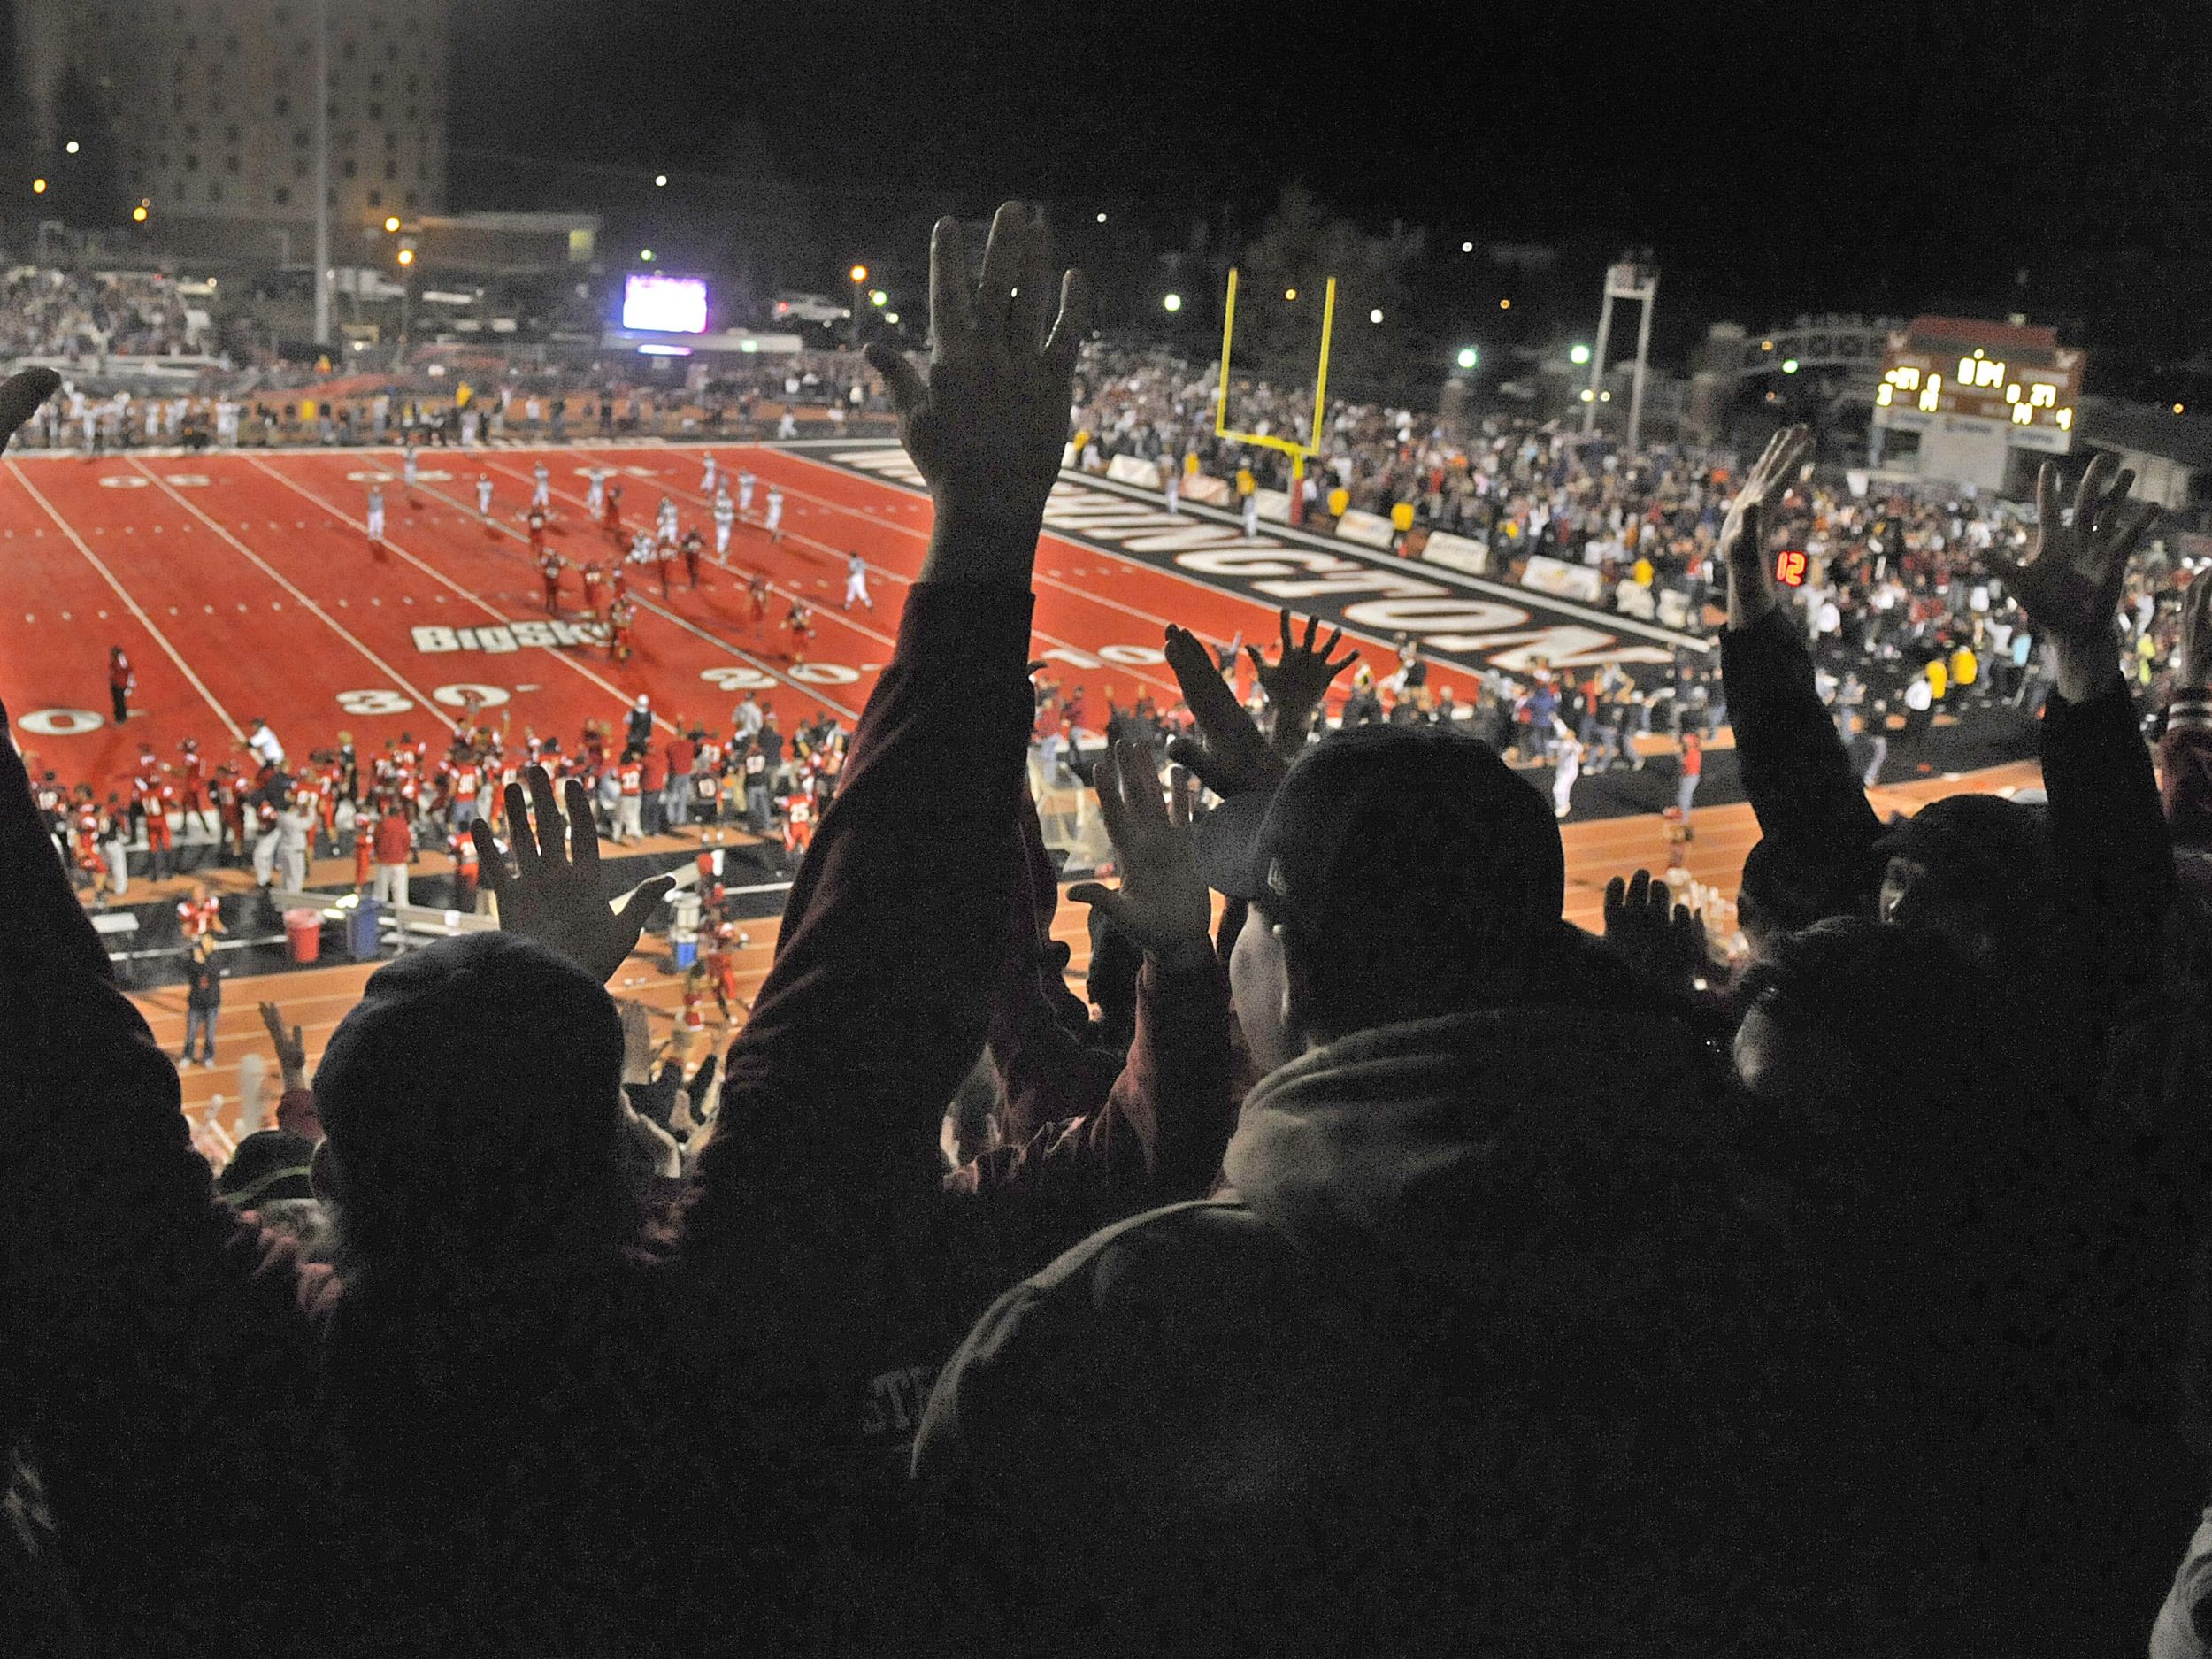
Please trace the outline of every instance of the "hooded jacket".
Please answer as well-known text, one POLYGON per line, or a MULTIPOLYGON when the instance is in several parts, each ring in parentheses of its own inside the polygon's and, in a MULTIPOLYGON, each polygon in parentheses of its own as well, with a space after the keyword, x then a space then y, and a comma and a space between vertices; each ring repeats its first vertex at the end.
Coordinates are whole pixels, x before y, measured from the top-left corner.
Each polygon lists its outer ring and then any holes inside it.
POLYGON ((1709 1050, 1680 1027, 1647 1015, 1525 1006, 1378 1029, 1315 1049, 1266 1077, 1247 1099, 1224 1165, 1233 1187, 1212 1201, 1159 1210, 1099 1233, 1000 1299, 939 1379, 914 1459, 981 1624, 1021 1650, 1203 1653, 1770 1651, 1806 1610, 1776 1565, 1782 1530, 1760 1491, 1790 1481, 1789 1448, 1763 1440, 1766 1396, 1797 1385, 1755 1326, 1786 1299, 1780 1240, 1756 1218, 1726 1153, 1709 1050), (1087 1536, 1079 1559, 1064 1555, 1071 1524, 1087 1536))

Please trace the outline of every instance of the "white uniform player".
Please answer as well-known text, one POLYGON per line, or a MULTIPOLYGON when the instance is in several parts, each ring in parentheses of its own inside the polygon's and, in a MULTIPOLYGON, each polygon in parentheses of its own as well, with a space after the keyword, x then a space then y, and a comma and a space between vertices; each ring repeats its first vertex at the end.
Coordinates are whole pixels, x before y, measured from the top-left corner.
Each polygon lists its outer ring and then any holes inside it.
POLYGON ((718 563, 725 562, 731 537, 735 511, 726 489, 718 489, 714 500, 712 511, 715 534, 715 552, 718 563))
POLYGON ((1256 490, 1244 497, 1242 511, 1242 526, 1244 538, 1248 541, 1256 540, 1258 532, 1259 507, 1256 490))
POLYGON ((405 487, 411 489, 416 486, 418 472, 418 458, 416 446, 411 442, 404 448, 403 457, 403 477, 405 487))
POLYGON ((755 475, 741 469, 738 475, 738 492, 737 510, 740 517, 750 517, 756 484, 755 475))
POLYGON ((703 476, 698 493, 710 495, 716 490, 718 480, 718 465, 716 457, 710 452, 704 457, 703 476))
POLYGON ((475 488, 480 516, 489 517, 491 511, 494 486, 488 474, 480 473, 475 488))
POLYGON ((766 495, 764 526, 772 540, 780 540, 784 499, 780 488, 772 483, 766 495))
POLYGON ((795 438, 798 434, 795 413, 787 408, 780 418, 776 434, 780 440, 788 440, 795 438))
POLYGON ((657 512, 657 537, 662 541, 672 545, 678 539, 680 532, 678 511, 672 499, 664 495, 659 503, 657 512))
POLYGON ((384 534, 385 522, 385 505, 380 486, 372 484, 368 489, 365 517, 368 537, 373 541, 380 541, 384 534))
POLYGON ((534 465, 533 491, 530 500, 530 506, 549 510, 550 505, 549 472, 546 464, 541 461, 534 465))
POLYGON ((601 518, 603 510, 605 473, 602 469, 595 467, 587 471, 586 510, 588 517, 595 521, 601 518))
POLYGON ((848 575, 844 595, 843 609, 849 611, 856 601, 864 608, 872 611, 872 601, 866 584, 866 567, 864 560, 858 553, 849 555, 848 575))

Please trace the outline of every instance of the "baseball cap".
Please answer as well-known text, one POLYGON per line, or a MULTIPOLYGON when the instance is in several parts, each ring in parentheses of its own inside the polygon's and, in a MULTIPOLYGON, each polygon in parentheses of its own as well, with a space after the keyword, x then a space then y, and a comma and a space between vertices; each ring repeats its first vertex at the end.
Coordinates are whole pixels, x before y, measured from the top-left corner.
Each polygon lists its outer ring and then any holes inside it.
POLYGON ((249 1210, 262 1203, 314 1197, 309 1171, 315 1146, 304 1137, 280 1130, 263 1130, 245 1136, 215 1182, 219 1195, 234 1210, 249 1210))
POLYGON ((1425 905, 1441 898, 1449 915, 1481 914, 1496 941, 1536 940, 1557 930, 1564 902, 1563 849, 1550 805, 1480 740, 1439 726, 1366 726, 1331 735, 1302 753, 1274 791, 1231 798, 1196 823, 1194 843, 1199 871, 1210 887, 1324 933, 1404 905, 1416 894, 1425 905))

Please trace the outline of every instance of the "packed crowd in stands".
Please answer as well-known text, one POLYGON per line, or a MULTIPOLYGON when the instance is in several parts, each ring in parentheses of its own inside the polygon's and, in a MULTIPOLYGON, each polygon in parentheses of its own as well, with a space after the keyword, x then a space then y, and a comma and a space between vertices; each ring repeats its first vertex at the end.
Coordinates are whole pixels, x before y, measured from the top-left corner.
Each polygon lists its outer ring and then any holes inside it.
MULTIPOLYGON (((2029 537, 1985 557, 2051 658, 2039 732, 2047 802, 1959 795, 1885 824, 1820 694, 1811 638, 1771 579, 1810 441, 1789 430, 1721 498, 1722 681, 1760 834, 1741 875, 1751 964, 1725 973, 1656 883, 1609 890, 1601 940, 1563 923, 1564 857, 1551 803, 1464 729, 1381 720, 1307 741, 1343 658, 1292 629, 1254 665, 1273 708, 1263 732, 1208 643, 1171 626, 1165 649, 1194 726, 1155 749, 1127 732, 1089 767, 1118 883, 1077 886, 1097 944, 1079 995, 1050 926, 1061 899, 1023 776, 1040 714, 1029 666, 1032 568, 1085 320, 1079 280, 1053 318, 1042 219, 1009 204, 972 280, 955 220, 938 227, 932 364, 876 354, 938 511, 927 560, 806 853, 751 1012, 711 1065, 651 1067, 608 992, 665 884, 608 904, 590 791, 530 767, 472 833, 502 926, 411 952, 377 972, 308 1076, 297 1035, 271 1018, 287 1104, 217 1177, 187 1141, 175 1068, 115 983, 12 749, 0 744, 0 1363, 12 1473, 0 1610, 17 1651, 64 1655, 265 1648, 304 1654, 1501 1654, 2202 1655, 2212 1624, 2206 1085, 2212 950, 2212 583, 2184 595, 2159 781, 2116 633, 2147 511, 2103 459, 2066 489, 2047 471, 2029 537)), ((0 387, 0 431, 19 426, 52 377, 0 387)))
POLYGON ((0 278, 0 358, 59 357, 90 370, 109 357, 172 355, 201 349, 209 320, 204 311, 196 320, 173 279, 150 273, 80 273, 48 266, 18 266, 0 278))

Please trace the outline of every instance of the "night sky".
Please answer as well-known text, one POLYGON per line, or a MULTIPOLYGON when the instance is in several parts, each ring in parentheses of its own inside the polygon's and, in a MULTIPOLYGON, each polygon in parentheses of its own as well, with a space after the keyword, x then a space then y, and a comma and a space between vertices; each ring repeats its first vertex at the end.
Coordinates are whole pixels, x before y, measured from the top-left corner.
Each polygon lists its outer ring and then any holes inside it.
POLYGON ((2104 332, 2139 302, 2099 273, 2131 250, 2160 264, 2205 257, 2212 155, 2200 100, 2212 83, 2212 30, 2199 10, 1966 0, 1840 8, 1603 7, 867 5, 829 7, 646 0, 464 0, 456 141, 465 182, 473 149, 711 173, 760 152, 814 202, 833 240, 851 223, 947 204, 974 211, 1004 193, 1127 211, 1164 229, 1199 218, 1249 230, 1286 178, 1302 178, 1336 211, 1379 228, 1402 219, 1448 239, 1654 247, 1679 292, 1703 311, 1756 321, 1804 310, 2024 309, 2104 332), (732 127, 749 117, 759 136, 732 144, 732 127))

